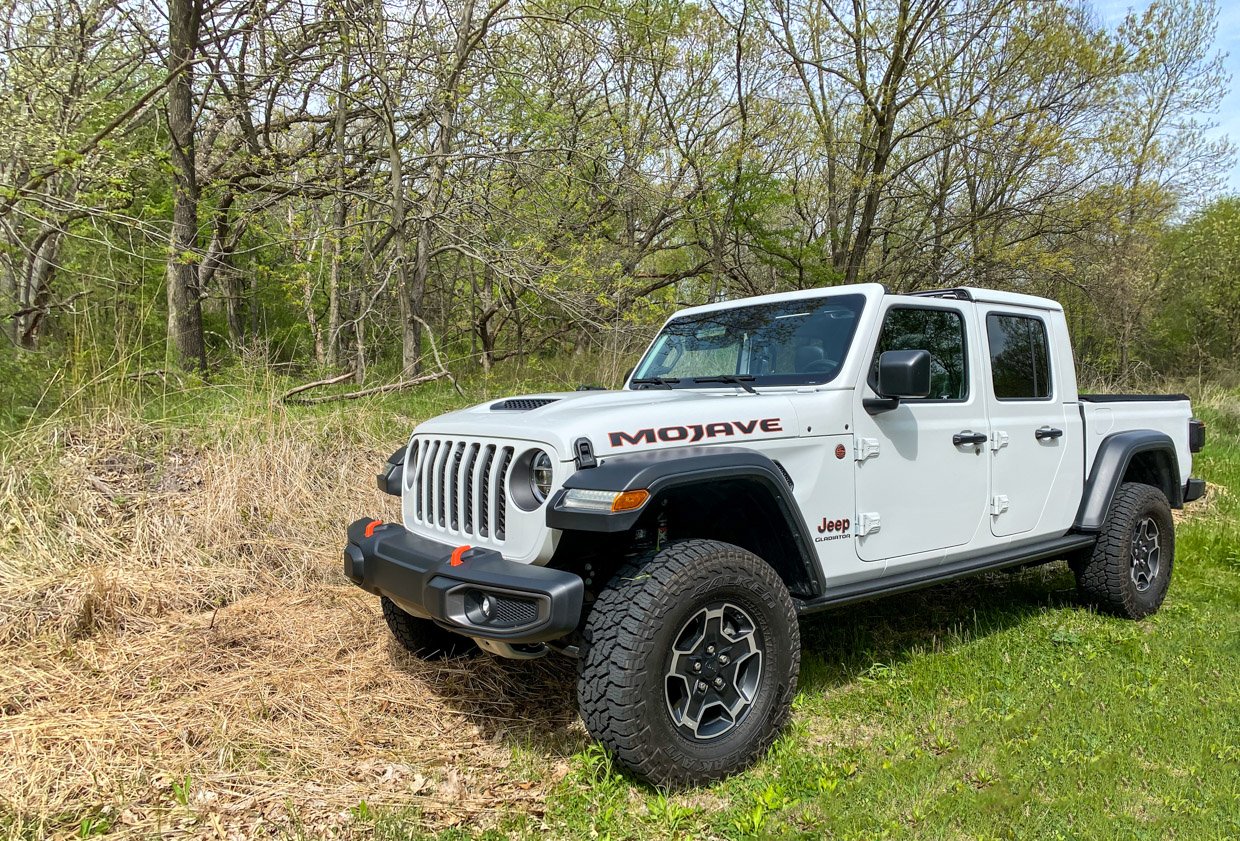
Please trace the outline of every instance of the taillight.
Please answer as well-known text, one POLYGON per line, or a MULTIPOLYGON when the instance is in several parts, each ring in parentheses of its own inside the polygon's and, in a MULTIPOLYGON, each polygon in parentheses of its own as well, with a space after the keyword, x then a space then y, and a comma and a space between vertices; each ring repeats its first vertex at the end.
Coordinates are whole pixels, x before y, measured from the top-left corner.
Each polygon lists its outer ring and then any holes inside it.
POLYGON ((1192 417, 1189 421, 1189 448, 1191 453, 1199 453, 1204 447, 1206 426, 1204 422, 1192 417))

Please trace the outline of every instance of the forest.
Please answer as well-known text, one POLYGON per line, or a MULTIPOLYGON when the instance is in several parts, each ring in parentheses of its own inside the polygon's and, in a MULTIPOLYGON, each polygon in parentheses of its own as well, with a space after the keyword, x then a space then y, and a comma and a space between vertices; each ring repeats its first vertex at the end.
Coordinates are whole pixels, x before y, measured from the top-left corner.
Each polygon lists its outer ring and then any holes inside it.
POLYGON ((1209 118, 1231 82, 1213 45, 1218 9, 1212 0, 1154 3, 1106 26, 1089 3, 1060 0, 437 0, 166 0, 3 0, 0 90, 0 361, 8 413, 27 414, 48 382, 198 371, 204 378, 263 368, 303 379, 324 375, 365 383, 406 382, 438 364, 465 373, 579 355, 630 356, 674 308, 721 298, 876 280, 897 291, 970 284, 1053 296, 1065 302, 1086 380, 1118 384, 1152 375, 1219 377, 1238 357, 1240 203, 1221 192, 1235 149, 1210 132, 1209 118))

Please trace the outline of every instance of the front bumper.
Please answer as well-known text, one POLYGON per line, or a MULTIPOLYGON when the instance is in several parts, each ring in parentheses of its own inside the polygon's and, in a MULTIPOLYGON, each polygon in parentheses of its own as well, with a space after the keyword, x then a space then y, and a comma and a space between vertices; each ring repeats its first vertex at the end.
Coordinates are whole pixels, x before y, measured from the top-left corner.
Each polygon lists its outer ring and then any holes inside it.
POLYGON ((538 643, 556 639, 574 631, 580 621, 584 589, 583 579, 571 572, 509 561, 493 550, 452 548, 409 532, 402 526, 365 518, 350 524, 343 554, 344 576, 370 593, 383 595, 426 616, 442 626, 467 636, 513 643, 538 643))

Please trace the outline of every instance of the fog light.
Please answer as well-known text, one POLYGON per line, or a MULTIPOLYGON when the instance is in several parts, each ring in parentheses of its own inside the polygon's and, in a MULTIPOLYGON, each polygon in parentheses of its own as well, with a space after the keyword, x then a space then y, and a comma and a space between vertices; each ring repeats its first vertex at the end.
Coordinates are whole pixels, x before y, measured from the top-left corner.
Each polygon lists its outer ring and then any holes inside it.
POLYGON ((489 594, 476 589, 469 589, 464 595, 464 605, 466 617, 471 624, 478 625, 487 625, 493 620, 495 612, 495 602, 489 594))

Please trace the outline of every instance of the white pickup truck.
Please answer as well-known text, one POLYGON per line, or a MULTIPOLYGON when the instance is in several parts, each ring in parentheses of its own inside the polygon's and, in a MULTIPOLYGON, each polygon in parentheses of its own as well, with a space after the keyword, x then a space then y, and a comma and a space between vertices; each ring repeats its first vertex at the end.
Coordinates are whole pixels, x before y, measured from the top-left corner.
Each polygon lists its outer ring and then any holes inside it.
POLYGON ((737 300, 680 311, 665 324, 622 389, 540 394, 497 400, 426 421, 384 467, 378 486, 401 497, 403 525, 362 518, 349 527, 343 570, 350 580, 380 597, 390 630, 405 647, 424 656, 454 655, 475 646, 506 657, 537 657, 553 649, 579 658, 578 700, 585 725, 624 765, 657 784, 694 784, 741 770, 766 750, 788 716, 799 673, 799 615, 991 570, 1065 559, 1074 570, 1084 602, 1133 620, 1157 611, 1167 592, 1175 553, 1171 510, 1205 494, 1205 482, 1190 477, 1191 455, 1204 445, 1204 431, 1184 396, 1079 395, 1065 317, 1057 302, 976 288, 898 295, 868 283, 737 300))

